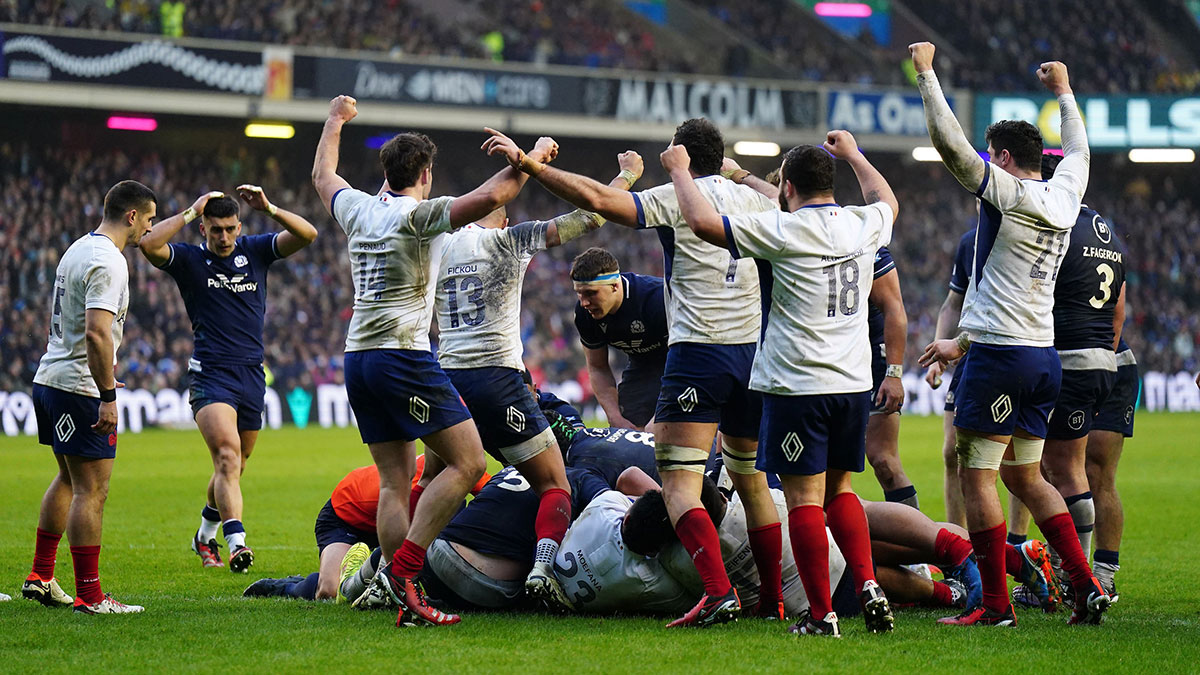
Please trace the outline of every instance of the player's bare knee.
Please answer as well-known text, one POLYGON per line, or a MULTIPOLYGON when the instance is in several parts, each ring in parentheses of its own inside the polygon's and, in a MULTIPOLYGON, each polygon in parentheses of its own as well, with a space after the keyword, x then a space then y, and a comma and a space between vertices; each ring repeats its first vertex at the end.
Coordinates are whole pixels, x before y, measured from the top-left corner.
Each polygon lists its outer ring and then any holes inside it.
POLYGON ((216 472, 228 479, 240 476, 244 466, 240 452, 235 448, 231 446, 220 446, 214 456, 214 463, 216 472))

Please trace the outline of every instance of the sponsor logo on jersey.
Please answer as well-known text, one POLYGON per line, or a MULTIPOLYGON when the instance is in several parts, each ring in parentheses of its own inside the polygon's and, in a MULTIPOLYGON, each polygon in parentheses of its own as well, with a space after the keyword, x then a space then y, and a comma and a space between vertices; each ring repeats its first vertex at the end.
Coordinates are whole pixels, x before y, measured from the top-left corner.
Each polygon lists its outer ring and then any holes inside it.
POLYGON ((234 263, 235 267, 241 268, 248 265, 248 260, 246 256, 240 254, 234 257, 234 263))
POLYGON ((55 432, 56 436, 60 442, 65 443, 72 437, 76 429, 75 425, 72 418, 69 414, 63 414, 55 425, 55 432))
POLYGON ((257 281, 245 281, 247 274, 235 274, 230 277, 218 272, 214 274, 216 278, 207 278, 207 286, 210 288, 224 288, 229 291, 237 293, 246 292, 255 292, 259 289, 257 281))
POLYGON ((427 423, 429 419, 430 405, 418 396, 411 396, 409 403, 409 413, 418 423, 423 424, 427 423))
POLYGON ((997 398, 991 406, 991 411, 996 424, 1002 423, 1011 413, 1013 409, 1009 395, 1005 394, 997 398))
POLYGON ((698 402, 698 393, 694 387, 689 387, 676 399, 681 408, 685 412, 692 412, 698 402))
POLYGON ((1100 215, 1096 214, 1092 220, 1092 225, 1097 238, 1103 243, 1107 244, 1111 242, 1112 231, 1100 215))
POLYGON ((1085 416, 1083 410, 1077 410, 1072 412, 1068 418, 1068 426, 1073 430, 1079 431, 1083 427, 1085 420, 1085 416))
POLYGON ((785 437, 781 445, 785 457, 789 462, 793 462, 797 461, 804 449, 803 443, 795 432, 789 432, 785 437))

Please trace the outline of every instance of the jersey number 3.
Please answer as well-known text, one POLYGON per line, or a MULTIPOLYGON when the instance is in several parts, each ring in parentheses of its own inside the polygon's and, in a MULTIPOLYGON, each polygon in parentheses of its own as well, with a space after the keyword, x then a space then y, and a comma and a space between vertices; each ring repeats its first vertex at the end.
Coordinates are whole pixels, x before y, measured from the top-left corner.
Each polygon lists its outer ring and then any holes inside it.
POLYGON ((1112 285, 1115 279, 1115 273, 1111 266, 1106 263, 1099 263, 1096 268, 1096 272, 1101 278, 1099 284, 1100 294, 1099 298, 1094 297, 1089 298, 1089 302, 1095 309, 1101 309, 1112 297, 1112 285))

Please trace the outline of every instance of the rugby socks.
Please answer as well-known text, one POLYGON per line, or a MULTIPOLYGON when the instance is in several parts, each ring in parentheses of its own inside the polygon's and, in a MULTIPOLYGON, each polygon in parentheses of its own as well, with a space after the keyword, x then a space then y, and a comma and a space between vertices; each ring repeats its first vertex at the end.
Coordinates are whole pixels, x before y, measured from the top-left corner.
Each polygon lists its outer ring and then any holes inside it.
POLYGON ((380 565, 382 557, 382 552, 380 548, 375 548, 368 558, 355 574, 348 577, 341 585, 342 595, 352 602, 364 593, 380 565))
POLYGON ((935 541, 935 552, 936 560, 940 563, 946 563, 953 567, 962 564, 971 554, 973 550, 969 541, 944 528, 938 531, 935 541))
POLYGON ((700 506, 686 512, 680 517, 675 526, 676 533, 690 556, 704 586, 705 594, 710 597, 721 597, 727 594, 731 588, 721 555, 719 539, 716 529, 706 510, 700 506))
POLYGON ((1007 534, 1006 540, 1009 545, 1013 547, 1021 546, 1027 539, 1027 535, 1011 532, 1007 534))
POLYGON ((832 606, 829 571, 829 551, 825 528, 825 515, 823 509, 816 505, 801 505, 790 510, 788 516, 789 533, 798 572, 807 597, 810 601, 812 617, 823 617, 833 611, 832 606))
POLYGON ((1006 561, 1005 546, 1006 524, 1002 522, 994 527, 984 530, 970 533, 970 538, 977 561, 983 586, 983 606, 991 611, 1002 614, 1008 611, 1010 605, 1006 575, 1006 561))
POLYGON ((31 574, 38 577, 41 581, 48 581, 53 578, 56 559, 57 548, 62 536, 61 534, 56 534, 37 527, 34 559, 31 574))
POLYGON ((1005 558, 1007 574, 1018 579, 1023 566, 1024 558, 1018 548, 1010 543, 1006 544, 1005 558))
POLYGON ((1091 551, 1091 544, 1095 521, 1095 507, 1092 493, 1089 491, 1069 497, 1064 500, 1070 513, 1085 559, 1091 551))
POLYGON ((552 564, 554 557, 570 523, 571 511, 570 493, 560 488, 552 488, 541 493, 538 511, 535 521, 535 535, 538 539, 535 562, 552 564))
POLYGON ((919 504, 915 485, 910 485, 893 490, 884 492, 885 500, 889 502, 902 503, 919 510, 919 504))
POLYGON ((319 572, 308 575, 303 581, 290 583, 284 586, 283 591, 284 595, 301 599, 310 600, 315 600, 315 594, 318 586, 319 572))
POLYGON ((418 484, 412 486, 409 499, 409 512, 410 524, 418 502, 425 488, 418 484))
POLYGON ((100 551, 101 547, 97 546, 71 546, 70 550, 74 568, 76 592, 76 602, 90 605, 102 602, 104 595, 101 589, 98 568, 100 551))
POLYGON ((221 518, 217 509, 206 504, 202 511, 202 518, 198 533, 198 537, 201 542, 206 544, 210 541, 216 538, 217 533, 221 523, 221 518))
POLYGON ((245 530, 241 521, 236 519, 225 520, 222 526, 222 531, 229 550, 232 552, 238 548, 245 546, 245 530))
POLYGON ((837 495, 827 503, 825 510, 829 527, 835 541, 841 550, 853 575, 856 591, 860 591, 866 582, 875 580, 874 567, 871 551, 868 523, 860 501, 853 492, 845 492, 837 495))
POLYGON ((390 572, 391 576, 395 578, 413 578, 419 573, 425 561, 426 549, 416 544, 409 539, 405 539, 401 547, 394 552, 390 572))
POLYGON ((933 592, 928 604, 937 607, 950 607, 954 605, 953 597, 953 593, 950 587, 944 583, 939 581, 932 582, 933 592))
POLYGON ((1118 552, 1101 549, 1097 549, 1094 554, 1093 574, 1100 580, 1105 582, 1111 587, 1116 573, 1120 569, 1118 552))
POLYGON ((760 606, 765 607, 775 606, 782 598, 781 575, 782 543, 782 528, 780 522, 748 530, 749 542, 760 580, 759 598, 760 606))
POLYGON ((1095 563, 1102 563, 1119 568, 1119 553, 1120 552, 1102 549, 1096 549, 1093 557, 1095 563))
POLYGON ((1092 588, 1091 581, 1092 573, 1082 549, 1070 513, 1063 512, 1038 523, 1038 527, 1046 537, 1047 541, 1062 560, 1062 567, 1069 575, 1072 586, 1086 599, 1092 588))

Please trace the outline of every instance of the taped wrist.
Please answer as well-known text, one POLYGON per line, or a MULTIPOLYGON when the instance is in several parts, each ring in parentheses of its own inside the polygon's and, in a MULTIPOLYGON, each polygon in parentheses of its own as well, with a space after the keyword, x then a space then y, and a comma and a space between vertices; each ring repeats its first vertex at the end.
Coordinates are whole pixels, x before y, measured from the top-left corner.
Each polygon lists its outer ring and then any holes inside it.
POLYGON ((560 242, 565 243, 579 237, 591 230, 599 228, 606 222, 604 218, 594 213, 580 209, 555 218, 555 222, 560 242))

